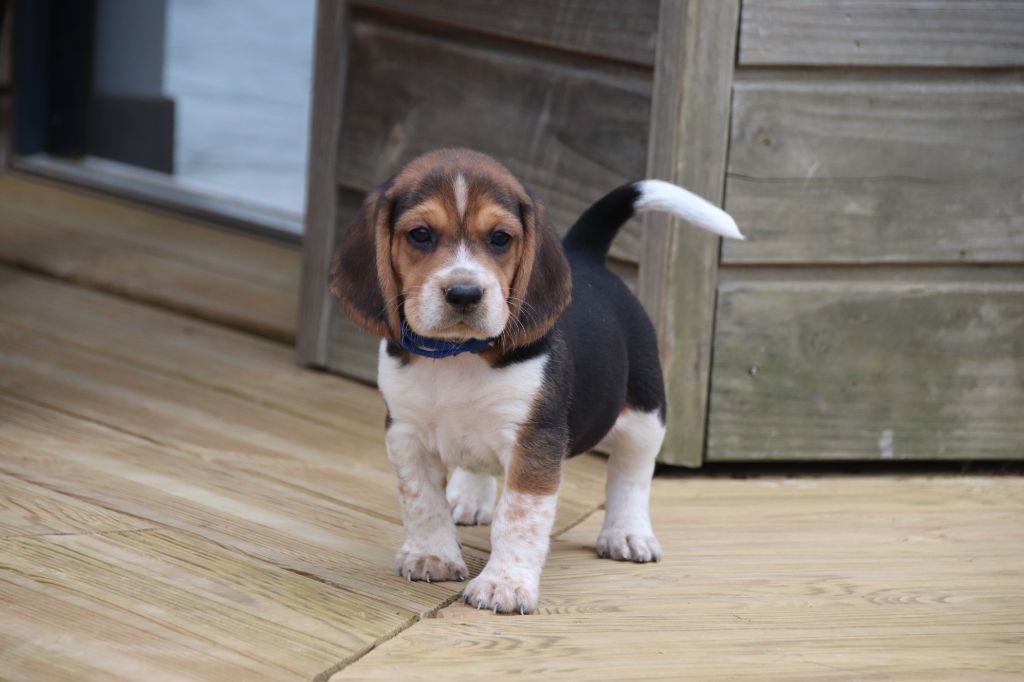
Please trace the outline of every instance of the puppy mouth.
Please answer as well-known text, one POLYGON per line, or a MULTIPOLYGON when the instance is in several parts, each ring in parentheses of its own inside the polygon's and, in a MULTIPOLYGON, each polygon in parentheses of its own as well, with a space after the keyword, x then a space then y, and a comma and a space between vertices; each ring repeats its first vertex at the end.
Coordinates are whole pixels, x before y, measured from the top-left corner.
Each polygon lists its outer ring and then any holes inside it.
POLYGON ((472 315, 456 319, 442 326, 422 331, 412 328, 414 332, 422 336, 455 341, 464 341, 474 339, 487 339, 497 335, 490 333, 478 323, 468 318, 477 316, 472 315))

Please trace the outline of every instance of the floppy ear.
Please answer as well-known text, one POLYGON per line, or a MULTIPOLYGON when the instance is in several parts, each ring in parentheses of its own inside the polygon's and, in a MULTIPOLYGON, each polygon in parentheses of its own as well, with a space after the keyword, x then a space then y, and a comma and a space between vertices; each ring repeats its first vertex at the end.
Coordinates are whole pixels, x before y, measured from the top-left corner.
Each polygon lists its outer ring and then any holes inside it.
POLYGON ((400 332, 398 290, 390 255, 390 231, 389 220, 391 205, 384 190, 370 193, 364 201, 355 221, 349 228, 332 260, 329 278, 331 292, 349 316, 359 327, 373 335, 396 340, 400 332))
POLYGON ((569 303, 571 295, 571 273, 557 234, 547 224, 544 206, 539 200, 531 198, 520 202, 520 212, 525 235, 523 256, 512 284, 510 307, 512 321, 506 328, 502 341, 506 349, 527 345, 545 335, 553 326, 569 303))

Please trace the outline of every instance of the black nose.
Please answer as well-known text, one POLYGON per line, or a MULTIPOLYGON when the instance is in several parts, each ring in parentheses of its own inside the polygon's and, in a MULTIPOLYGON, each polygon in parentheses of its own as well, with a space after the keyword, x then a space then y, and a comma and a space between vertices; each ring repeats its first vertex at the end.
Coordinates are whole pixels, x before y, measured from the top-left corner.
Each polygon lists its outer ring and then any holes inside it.
POLYGON ((444 289, 445 300, 453 307, 461 312, 467 312, 480 302, 484 293, 481 288, 475 285, 454 285, 444 289))

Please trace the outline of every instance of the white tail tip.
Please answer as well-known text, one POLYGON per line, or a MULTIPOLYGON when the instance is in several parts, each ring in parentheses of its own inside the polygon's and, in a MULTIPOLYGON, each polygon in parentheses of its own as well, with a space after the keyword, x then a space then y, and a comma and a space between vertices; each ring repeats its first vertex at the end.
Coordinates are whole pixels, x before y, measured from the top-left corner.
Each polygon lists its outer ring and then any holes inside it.
POLYGON ((634 185, 641 194, 634 203, 635 212, 650 211, 663 211, 677 216, 696 226, 724 237, 742 240, 746 240, 733 218, 726 212, 695 194, 681 187, 664 181, 651 179, 638 182, 634 185))

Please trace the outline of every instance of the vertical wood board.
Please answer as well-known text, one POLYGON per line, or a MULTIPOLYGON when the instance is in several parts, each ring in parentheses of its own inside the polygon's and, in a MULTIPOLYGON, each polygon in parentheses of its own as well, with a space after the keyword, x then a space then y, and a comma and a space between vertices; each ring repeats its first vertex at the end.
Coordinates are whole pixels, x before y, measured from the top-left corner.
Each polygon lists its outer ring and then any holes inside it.
MULTIPOLYGON (((684 2, 662 2, 648 166, 648 175, 681 184, 717 204, 722 200, 728 143, 728 129, 738 1, 689 0, 684 2)), ((651 216, 643 233, 638 292, 657 328, 668 390, 668 430, 661 461, 694 467, 702 463, 710 365, 719 238, 662 216, 651 216)))

